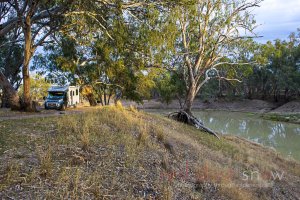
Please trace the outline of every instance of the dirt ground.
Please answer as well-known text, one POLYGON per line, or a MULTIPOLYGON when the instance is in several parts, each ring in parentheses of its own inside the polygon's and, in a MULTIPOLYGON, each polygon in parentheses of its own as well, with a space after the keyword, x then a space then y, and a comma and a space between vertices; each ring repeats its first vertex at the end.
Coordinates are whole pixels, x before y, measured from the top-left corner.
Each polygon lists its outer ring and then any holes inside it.
POLYGON ((86 111, 97 109, 101 108, 100 107, 96 107, 80 106, 81 107, 73 108, 69 108, 65 111, 53 110, 46 110, 42 108, 38 108, 39 112, 35 113, 31 113, 15 111, 14 111, 9 110, 11 109, 5 108, 0 109, 0 121, 4 120, 21 119, 26 119, 40 117, 47 117, 54 116, 67 115, 85 112, 86 111))
MULTIPOLYGON (((248 112, 264 114, 300 114, 300 101, 293 101, 285 104, 281 106, 278 104, 261 100, 250 100, 228 101, 208 102, 204 102, 199 100, 195 100, 194 104, 193 109, 210 110, 220 110, 242 112, 248 112)), ((68 114, 74 114, 82 112, 101 108, 101 106, 91 107, 85 105, 83 106, 79 106, 76 108, 69 108, 65 111, 47 110, 40 108, 38 113, 28 113, 24 112, 12 111, 9 109, 0 109, 0 121, 4 120, 15 119, 19 119, 39 117, 56 116, 68 114)), ((122 100, 122 104, 126 107, 131 105, 139 109, 180 109, 179 103, 175 100, 168 104, 162 103, 158 100, 144 100, 142 105, 135 102, 131 101, 122 100)))
POLYGON ((272 113, 286 113, 284 114, 293 113, 300 113, 300 101, 291 101, 293 102, 289 102, 279 107, 274 110, 272 110, 272 113))

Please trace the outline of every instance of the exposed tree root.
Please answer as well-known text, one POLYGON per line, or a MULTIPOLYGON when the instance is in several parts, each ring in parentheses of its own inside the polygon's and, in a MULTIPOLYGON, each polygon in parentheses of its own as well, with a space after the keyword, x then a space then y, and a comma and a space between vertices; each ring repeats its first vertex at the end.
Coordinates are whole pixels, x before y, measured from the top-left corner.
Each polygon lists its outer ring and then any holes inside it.
POLYGON ((221 138, 215 132, 208 128, 204 126, 203 122, 195 117, 182 110, 181 111, 169 113, 168 117, 178 121, 181 122, 194 126, 198 129, 200 129, 204 131, 208 132, 208 133, 213 135, 219 139, 221 138))

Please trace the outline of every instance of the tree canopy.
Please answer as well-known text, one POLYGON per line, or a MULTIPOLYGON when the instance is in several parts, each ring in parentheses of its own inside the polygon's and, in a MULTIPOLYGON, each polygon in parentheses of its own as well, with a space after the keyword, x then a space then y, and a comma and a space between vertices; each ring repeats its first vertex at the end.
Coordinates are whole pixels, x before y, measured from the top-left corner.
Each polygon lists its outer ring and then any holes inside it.
POLYGON ((273 43, 259 44, 252 40, 258 37, 255 33, 256 23, 252 10, 260 5, 261 0, 223 0, 201 1, 196 0, 156 1, 149 0, 137 1, 92 1, 88 0, 72 1, 68 0, 46 1, 41 0, 25 1, 2 0, 0 4, 0 43, 1 47, 0 54, 0 87, 5 91, 7 102, 16 109, 31 110, 30 80, 30 71, 34 71, 56 84, 76 84, 81 86, 81 91, 91 104, 95 105, 99 102, 106 106, 113 99, 125 98, 140 102, 157 94, 168 104, 174 99, 178 99, 183 109, 190 113, 195 97, 203 94, 222 96, 231 93, 250 98, 270 98, 271 95, 276 102, 284 92, 286 101, 299 93, 299 40, 298 33, 291 34, 288 41, 277 40, 273 43), (23 90, 21 99, 16 91, 21 84, 23 90))

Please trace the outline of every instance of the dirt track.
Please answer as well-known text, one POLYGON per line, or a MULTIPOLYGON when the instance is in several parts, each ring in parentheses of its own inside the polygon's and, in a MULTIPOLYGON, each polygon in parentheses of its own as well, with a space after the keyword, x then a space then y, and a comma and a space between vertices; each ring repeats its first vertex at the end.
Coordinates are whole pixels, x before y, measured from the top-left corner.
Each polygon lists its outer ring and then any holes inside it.
MULTIPOLYGON (((194 103, 193 109, 210 110, 219 110, 232 111, 245 112, 262 113, 266 113, 289 114, 300 113, 300 101, 293 101, 288 103, 281 106, 275 103, 259 100, 243 100, 237 101, 207 102, 203 102, 197 99, 194 103)), ((5 120, 18 119, 22 119, 40 117, 58 116, 67 114, 74 114, 100 108, 102 107, 79 107, 75 109, 67 109, 66 111, 48 110, 40 109, 39 113, 14 112, 9 109, 0 109, 0 121, 5 120)), ((129 101, 122 101, 123 105, 126 106, 132 105, 140 109, 179 109, 180 107, 178 101, 173 101, 168 105, 161 102, 157 100, 145 100, 142 105, 135 102, 129 101)))
POLYGON ((65 110, 67 111, 49 110, 39 109, 39 112, 37 113, 28 113, 24 112, 12 111, 9 109, 0 109, 0 121, 6 120, 21 119, 25 119, 41 117, 45 117, 58 116, 65 115, 76 114, 91 110, 99 108, 99 107, 94 108, 92 107, 78 107, 80 108, 72 109, 72 108, 65 110))

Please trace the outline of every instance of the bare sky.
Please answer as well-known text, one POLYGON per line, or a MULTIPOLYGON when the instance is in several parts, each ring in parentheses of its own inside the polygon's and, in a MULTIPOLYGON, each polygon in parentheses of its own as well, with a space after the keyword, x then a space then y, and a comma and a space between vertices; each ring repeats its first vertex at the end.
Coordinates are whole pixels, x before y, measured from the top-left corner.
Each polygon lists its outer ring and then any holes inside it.
POLYGON ((256 20, 258 24, 262 24, 255 31, 260 35, 265 37, 256 40, 260 42, 265 42, 269 40, 273 41, 278 38, 281 39, 286 39, 291 32, 296 32, 297 28, 300 28, 300 0, 265 0, 261 3, 261 7, 254 10, 254 14, 256 14, 256 20))

